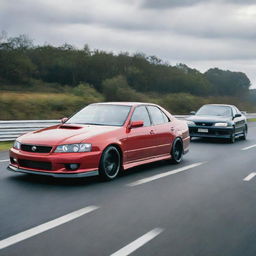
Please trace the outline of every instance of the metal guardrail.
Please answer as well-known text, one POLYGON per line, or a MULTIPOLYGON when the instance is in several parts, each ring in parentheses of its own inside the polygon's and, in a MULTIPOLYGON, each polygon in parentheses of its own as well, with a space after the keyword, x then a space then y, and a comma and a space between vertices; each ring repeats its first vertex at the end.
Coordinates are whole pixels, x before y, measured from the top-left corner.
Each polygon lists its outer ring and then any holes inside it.
POLYGON ((0 141, 12 141, 14 140, 21 135, 30 131, 33 131, 38 129, 45 128, 50 126, 55 125, 60 123, 60 120, 22 120, 18 121, 0 121, 0 141))
MULTIPOLYGON (((22 120, 16 121, 12 120, 14 121, 0 121, 0 141, 12 141, 14 140, 21 135, 25 133, 47 127, 58 124, 62 121, 58 120, 22 120)), ((254 118, 256 118, 256 113, 252 113, 254 114, 246 114, 247 119, 254 118)), ((175 115, 176 118, 180 119, 184 119, 188 117, 188 115, 175 115)))

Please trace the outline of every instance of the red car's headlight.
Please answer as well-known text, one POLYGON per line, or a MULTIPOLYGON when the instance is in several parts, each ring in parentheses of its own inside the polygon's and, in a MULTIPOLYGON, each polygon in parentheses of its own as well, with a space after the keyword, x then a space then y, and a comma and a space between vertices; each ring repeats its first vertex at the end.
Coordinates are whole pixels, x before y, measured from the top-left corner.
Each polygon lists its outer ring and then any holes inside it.
POLYGON ((92 145, 87 143, 82 143, 80 144, 69 144, 61 145, 57 146, 57 147, 54 152, 63 153, 71 153, 86 152, 90 152, 92 149, 92 145))
POLYGON ((13 145, 13 147, 19 150, 20 150, 21 146, 21 143, 18 141, 16 139, 13 145))

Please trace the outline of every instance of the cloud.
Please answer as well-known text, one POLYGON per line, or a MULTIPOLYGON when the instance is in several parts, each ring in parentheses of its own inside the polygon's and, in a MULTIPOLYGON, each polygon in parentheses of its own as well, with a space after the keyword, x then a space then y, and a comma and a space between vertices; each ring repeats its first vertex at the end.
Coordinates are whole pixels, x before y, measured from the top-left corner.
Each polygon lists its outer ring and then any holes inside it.
POLYGON ((228 3, 233 4, 246 5, 255 4, 255 0, 156 0, 144 0, 142 3, 142 7, 158 9, 167 8, 173 8, 189 6, 197 5, 203 3, 228 3))
POLYGON ((116 52, 125 51, 134 52, 143 52, 149 55, 155 55, 174 65, 179 62, 196 64, 202 71, 204 65, 210 68, 210 62, 216 67, 218 62, 227 69, 229 64, 231 70, 234 66, 238 71, 241 64, 241 70, 247 70, 251 79, 256 80, 252 75, 252 67, 256 59, 255 45, 256 35, 256 9, 255 0, 157 0, 79 0, 36 0, 24 0, 20 1, 10 0, 1 0, 0 5, 0 30, 6 30, 11 37, 21 34, 28 34, 38 45, 46 42, 56 45, 61 45, 66 42, 82 48, 85 43, 91 47, 116 52), (251 63, 250 67, 246 65, 247 61, 251 63), (240 63, 236 67, 234 63, 240 63))

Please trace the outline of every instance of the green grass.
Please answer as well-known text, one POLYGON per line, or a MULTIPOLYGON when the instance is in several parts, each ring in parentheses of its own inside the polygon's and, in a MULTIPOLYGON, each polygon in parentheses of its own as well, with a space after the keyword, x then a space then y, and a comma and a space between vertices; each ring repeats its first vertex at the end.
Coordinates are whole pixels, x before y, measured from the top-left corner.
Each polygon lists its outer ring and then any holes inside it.
POLYGON ((256 122, 256 118, 251 118, 253 119, 248 119, 248 122, 256 122))
POLYGON ((0 92, 0 120, 15 120, 38 119, 59 119, 65 116, 69 116, 90 103, 101 101, 104 99, 99 96, 93 96, 85 94, 86 95, 78 96, 72 94, 64 93, 48 93, 16 92, 0 92))
POLYGON ((13 143, 13 141, 10 141, 6 142, 0 142, 0 151, 3 151, 8 150, 12 147, 13 143))

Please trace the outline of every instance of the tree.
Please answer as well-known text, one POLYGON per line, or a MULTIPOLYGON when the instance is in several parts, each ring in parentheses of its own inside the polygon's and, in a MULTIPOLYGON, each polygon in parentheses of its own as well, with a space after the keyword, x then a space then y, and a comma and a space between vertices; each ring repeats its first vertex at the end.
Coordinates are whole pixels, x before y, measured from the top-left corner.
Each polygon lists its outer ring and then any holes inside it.
POLYGON ((240 72, 232 72, 228 70, 224 71, 217 68, 213 68, 208 70, 205 74, 206 78, 213 84, 214 88, 215 94, 220 95, 234 95, 234 96, 247 93, 249 89, 250 85, 250 81, 246 75, 244 73, 240 72))

